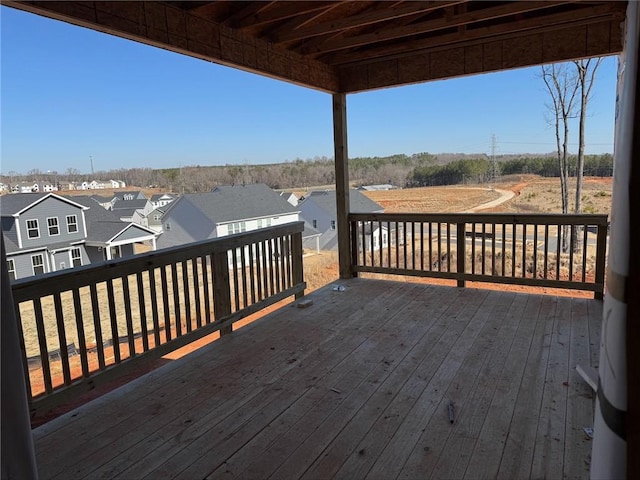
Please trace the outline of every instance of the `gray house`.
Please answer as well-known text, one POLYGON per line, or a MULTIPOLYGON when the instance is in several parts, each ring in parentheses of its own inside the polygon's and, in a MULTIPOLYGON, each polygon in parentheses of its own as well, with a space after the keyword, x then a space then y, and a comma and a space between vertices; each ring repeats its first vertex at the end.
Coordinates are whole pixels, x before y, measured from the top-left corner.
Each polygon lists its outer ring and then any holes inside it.
POLYGON ((293 206, 284 198, 264 184, 251 184, 247 185, 219 186, 207 193, 189 194, 183 195, 168 205, 162 219, 163 232, 158 239, 158 248, 164 248, 258 229, 293 222, 299 220, 299 209, 293 206))
MULTIPOLYGON (((323 191, 311 191, 298 205, 301 217, 320 233, 319 241, 319 248, 322 250, 333 250, 337 249, 337 228, 336 221, 337 215, 336 198, 336 194, 335 190, 327 190, 323 191)), ((378 204, 370 199, 360 192, 352 189, 349 193, 350 211, 354 213, 383 213, 384 209, 378 204)), ((303 243, 304 248, 316 248, 315 242, 310 242, 306 239, 303 243)))
POLYGON ((132 225, 120 221, 89 197, 64 197, 51 193, 4 195, 0 201, 1 222, 7 253, 7 265, 11 279, 23 278, 105 260, 113 257, 111 247, 116 247, 116 251, 119 256, 126 256, 133 253, 133 243, 145 241, 151 242, 156 237, 150 230, 135 226, 136 230, 131 230, 132 225), (109 215, 108 219, 103 215, 109 215))

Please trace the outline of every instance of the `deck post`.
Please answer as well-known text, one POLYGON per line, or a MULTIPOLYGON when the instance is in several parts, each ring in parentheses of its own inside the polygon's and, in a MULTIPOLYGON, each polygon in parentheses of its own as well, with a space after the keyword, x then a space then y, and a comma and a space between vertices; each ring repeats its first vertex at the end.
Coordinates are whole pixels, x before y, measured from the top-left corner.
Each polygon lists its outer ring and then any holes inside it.
POLYGON ((350 231, 348 218, 349 210, 349 185, 348 162, 346 106, 346 93, 335 93, 333 97, 334 154, 335 159, 337 225, 339 264, 339 274, 341 279, 353 277, 351 266, 350 237, 350 231))
MULTIPOLYGON (((214 310, 215 320, 217 321, 231 314, 231 302, 230 281, 228 260, 227 251, 213 253, 212 258, 213 287, 214 299, 214 310)), ((228 325, 220 329, 220 336, 232 333, 232 325, 228 325)))
POLYGON ((594 298, 600 300, 604 299, 603 298, 606 262, 606 243, 608 226, 607 228, 606 223, 597 225, 596 253, 595 276, 595 283, 601 289, 594 292, 594 298))
MULTIPOLYGON (((465 233, 466 223, 456 223, 457 263, 457 274, 460 275, 465 273, 465 266, 466 254, 465 249, 466 245, 465 238, 465 233)), ((457 283, 457 287, 465 287, 465 280, 461 278, 458 278, 457 283)))
MULTIPOLYGON (((292 235, 292 250, 291 248, 293 286, 304 282, 303 259, 302 232, 299 232, 292 235)), ((295 294, 295 298, 298 299, 304 296, 304 290, 295 294)))

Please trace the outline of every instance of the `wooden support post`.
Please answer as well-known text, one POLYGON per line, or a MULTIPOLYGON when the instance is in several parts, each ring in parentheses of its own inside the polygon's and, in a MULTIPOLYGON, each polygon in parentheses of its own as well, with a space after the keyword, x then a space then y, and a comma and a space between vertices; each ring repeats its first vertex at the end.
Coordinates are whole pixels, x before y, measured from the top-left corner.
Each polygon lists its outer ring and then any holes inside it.
MULTIPOLYGON (((294 286, 304 282, 303 257, 302 237, 302 233, 299 232, 292 235, 291 257, 292 261, 292 275, 293 279, 292 284, 294 286)), ((295 294, 296 299, 300 298, 304 296, 304 290, 295 294)))
MULTIPOLYGON (((466 244, 465 239, 465 233, 466 223, 456 223, 457 263, 457 274, 465 274, 465 263, 466 255, 465 248, 466 244)), ((457 279, 457 287, 465 287, 465 279, 457 279)), ((472 243, 474 240, 472 238, 472 243)))
MULTIPOLYGON (((213 287, 214 297, 214 310, 215 320, 219 321, 227 316, 231 314, 231 302, 230 281, 227 251, 213 253, 212 258, 213 287)), ((232 324, 220 329, 220 336, 232 333, 232 324)))
POLYGON ((349 211, 349 185, 348 162, 346 106, 346 95, 342 93, 333 94, 333 112, 336 192, 338 250, 339 248, 339 272, 340 278, 344 279, 352 277, 350 244, 350 234, 348 217, 349 211))
POLYGON ((607 232, 608 228, 606 224, 597 226, 596 252, 595 279, 596 286, 600 289, 594 292, 594 298, 600 300, 604 299, 603 298, 606 262, 606 246, 607 232))

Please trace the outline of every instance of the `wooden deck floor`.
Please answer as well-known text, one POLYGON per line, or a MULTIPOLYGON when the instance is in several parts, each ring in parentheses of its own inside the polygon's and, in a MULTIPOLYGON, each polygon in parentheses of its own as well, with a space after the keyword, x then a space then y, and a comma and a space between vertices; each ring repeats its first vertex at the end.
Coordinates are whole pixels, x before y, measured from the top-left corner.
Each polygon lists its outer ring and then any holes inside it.
POLYGON ((374 280, 355 279, 343 282, 347 291, 337 292, 328 287, 309 296, 315 303, 306 310, 287 306, 249 326, 33 431, 41 478, 201 479, 234 478, 382 478, 588 478, 591 442, 582 429, 593 425, 593 394, 575 371, 576 364, 597 366, 602 305, 600 301, 374 280), (455 404, 455 423, 449 423, 448 402, 455 404))

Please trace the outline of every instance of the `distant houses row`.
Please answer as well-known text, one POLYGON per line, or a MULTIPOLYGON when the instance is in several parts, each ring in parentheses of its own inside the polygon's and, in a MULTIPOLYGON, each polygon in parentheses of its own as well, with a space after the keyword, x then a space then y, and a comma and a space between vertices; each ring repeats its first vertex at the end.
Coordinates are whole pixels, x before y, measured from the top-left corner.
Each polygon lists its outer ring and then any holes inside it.
MULTIPOLYGON (((171 193, 157 194, 148 199, 141 191, 120 191, 109 197, 96 195, 64 196, 50 192, 15 195, 6 195, 0 198, 0 207, 10 275, 14 279, 130 256, 136 253, 135 245, 144 243, 152 249, 172 247, 283 224, 304 220, 303 247, 315 250, 332 250, 337 248, 336 204, 335 191, 315 191, 300 199, 291 193, 279 194, 263 184, 217 186, 210 192, 177 196, 171 193)), ((383 212, 383 208, 355 189, 350 194, 351 211, 363 213, 383 212)), ((381 235, 370 230, 366 235, 381 235)))
POLYGON ((96 190, 108 188, 126 188, 126 182, 118 180, 110 180, 106 182, 98 180, 75 182, 58 182, 54 183, 48 182, 22 182, 12 185, 0 183, 0 192, 21 193, 45 193, 66 190, 96 190))

